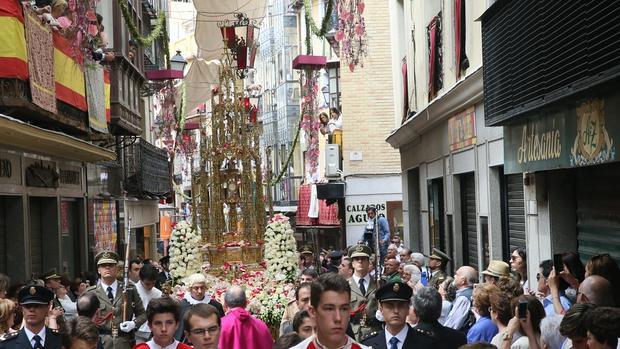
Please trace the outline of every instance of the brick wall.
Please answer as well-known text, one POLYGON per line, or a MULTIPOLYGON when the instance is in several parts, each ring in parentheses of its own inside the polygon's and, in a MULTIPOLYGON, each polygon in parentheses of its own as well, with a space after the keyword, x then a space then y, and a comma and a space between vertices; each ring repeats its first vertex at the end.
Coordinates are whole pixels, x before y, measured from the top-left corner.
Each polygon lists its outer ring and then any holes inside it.
POLYGON ((368 37, 368 56, 364 58, 364 68, 358 67, 352 74, 341 54, 341 100, 343 112, 343 165, 345 174, 400 173, 400 157, 398 151, 392 148, 385 140, 395 127, 394 97, 391 53, 390 20, 388 1, 382 0, 367 0, 364 12, 368 37), (363 161, 349 161, 350 155, 353 151, 362 152, 363 161))

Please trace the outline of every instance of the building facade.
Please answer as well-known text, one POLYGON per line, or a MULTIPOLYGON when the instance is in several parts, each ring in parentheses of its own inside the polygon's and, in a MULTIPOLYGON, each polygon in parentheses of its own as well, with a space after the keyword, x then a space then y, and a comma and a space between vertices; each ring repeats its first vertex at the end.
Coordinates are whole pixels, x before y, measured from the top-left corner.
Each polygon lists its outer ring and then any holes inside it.
POLYGON ((525 246, 523 190, 520 176, 505 176, 502 150, 503 136, 501 128, 486 127, 484 121, 485 114, 483 85, 481 24, 475 20, 487 9, 487 2, 463 1, 405 2, 404 32, 409 34, 403 42, 407 42, 405 67, 407 84, 407 113, 399 122, 399 126, 387 138, 388 143, 399 150, 401 158, 405 238, 413 248, 427 253, 436 247, 452 257, 451 269, 467 264, 483 271, 490 259, 507 260, 510 252, 516 248, 525 246))
MULTIPOLYGON (((107 34, 107 41, 97 33, 96 46, 85 54, 72 49, 72 38, 53 31, 23 9, 19 1, 4 1, 0 7, 0 33, 8 44, 0 54, 0 76, 1 84, 0 129, 3 135, 0 146, 0 269, 18 283, 53 268, 71 277, 93 268, 92 256, 103 249, 122 249, 125 216, 145 216, 145 208, 137 212, 122 205, 128 197, 148 201, 156 214, 159 197, 145 196, 144 186, 130 186, 134 172, 126 166, 135 155, 131 150, 143 139, 148 105, 141 94, 145 81, 143 73, 146 65, 161 67, 161 41, 146 50, 133 41, 117 3, 103 1, 96 10, 102 19, 98 31, 107 34)), ((129 8, 139 32, 143 34, 151 30, 151 20, 164 2, 151 0, 131 3, 129 8)), ((163 188, 169 181, 140 167, 141 175, 159 182, 157 195, 165 196, 170 190, 163 188)), ((167 158, 154 157, 149 164, 156 168, 167 167, 167 158)), ((136 239, 132 255, 145 255, 145 250, 135 248, 145 240, 136 239)), ((158 222, 142 220, 141 228, 158 222)))
POLYGON ((274 178, 284 171, 281 181, 273 186, 271 196, 277 210, 284 210, 296 206, 303 173, 302 151, 299 145, 293 149, 300 113, 300 88, 299 71, 292 69, 292 61, 299 53, 299 19, 289 0, 271 0, 266 2, 267 7, 265 17, 261 24, 259 40, 259 47, 256 59, 256 72, 253 78, 253 83, 262 86, 262 96, 260 102, 260 112, 262 123, 261 147, 263 152, 264 165, 274 178), (292 159, 287 164, 288 154, 293 151, 292 159))
POLYGON ((485 125, 503 127, 505 172, 522 178, 526 211, 525 227, 530 281, 536 274, 539 261, 551 258, 552 254, 577 250, 584 261, 597 254, 608 253, 617 261, 620 256, 620 205, 618 201, 620 187, 617 183, 619 166, 615 143, 619 136, 618 113, 620 106, 620 57, 617 53, 620 46, 619 8, 615 1, 601 1, 594 3, 570 2, 551 6, 535 1, 496 1, 482 16, 482 44, 484 63, 485 125), (520 40, 515 40, 514 33, 519 33, 520 40), (595 18, 597 25, 590 25, 595 18))
POLYGON ((354 244, 361 239, 366 221, 365 206, 377 206, 379 214, 384 214, 390 223, 390 231, 402 230, 402 195, 400 161, 400 154, 386 143, 385 139, 400 122, 404 107, 402 84, 403 76, 401 72, 402 60, 405 56, 404 32, 398 24, 404 18, 404 8, 402 2, 394 1, 367 1, 364 13, 370 53, 363 60, 363 67, 357 67, 354 72, 350 71, 347 63, 341 61, 340 79, 343 126, 343 170, 346 183, 345 213, 346 221, 346 245, 354 244))

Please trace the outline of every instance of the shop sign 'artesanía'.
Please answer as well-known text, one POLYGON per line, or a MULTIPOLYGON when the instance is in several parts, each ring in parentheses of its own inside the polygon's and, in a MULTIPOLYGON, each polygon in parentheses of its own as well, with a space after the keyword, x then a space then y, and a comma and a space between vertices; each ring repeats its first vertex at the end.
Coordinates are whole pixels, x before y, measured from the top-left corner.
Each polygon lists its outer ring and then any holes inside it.
POLYGON ((614 116, 620 115, 620 92, 612 95, 583 99, 559 107, 549 108, 533 115, 529 115, 524 121, 504 127, 504 139, 505 173, 533 172, 537 171, 593 165, 617 161, 614 139, 620 138, 620 119, 614 116))

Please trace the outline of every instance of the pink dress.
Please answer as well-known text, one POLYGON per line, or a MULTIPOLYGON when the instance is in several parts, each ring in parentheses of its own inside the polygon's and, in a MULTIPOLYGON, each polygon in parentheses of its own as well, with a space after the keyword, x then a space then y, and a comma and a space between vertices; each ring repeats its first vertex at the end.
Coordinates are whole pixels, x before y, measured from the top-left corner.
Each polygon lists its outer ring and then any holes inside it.
POLYGON ((249 312, 242 308, 233 308, 228 314, 221 319, 221 332, 219 340, 219 348, 234 349, 261 349, 270 348, 274 345, 270 330, 265 323, 258 319, 253 317, 249 312))

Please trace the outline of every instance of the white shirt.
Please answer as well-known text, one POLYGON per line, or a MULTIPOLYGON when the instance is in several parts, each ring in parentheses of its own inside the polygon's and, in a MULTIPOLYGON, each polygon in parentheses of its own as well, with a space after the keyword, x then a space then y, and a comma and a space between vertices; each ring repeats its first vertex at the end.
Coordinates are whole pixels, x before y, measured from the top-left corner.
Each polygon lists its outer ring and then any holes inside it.
MULTIPOLYGON (((136 289, 140 297, 145 310, 150 300, 162 297, 162 292, 154 286, 149 292, 143 285, 141 281, 140 281, 134 285, 136 285, 136 289)), ((139 329, 138 331, 147 333, 151 332, 147 322, 145 322, 139 329)))
POLYGON ((386 327, 385 332, 386 347, 391 349, 391 346, 390 341, 392 337, 396 337, 399 341, 398 340, 397 347, 398 349, 402 349, 405 340, 408 332, 408 326, 406 323, 405 325, 401 331, 395 335, 392 335, 387 329, 386 327))
POLYGON ((300 343, 290 348, 291 349, 305 349, 309 347, 312 342, 315 348, 320 349, 349 349, 358 347, 362 349, 373 349, 363 345, 355 341, 351 338, 347 336, 347 343, 339 348, 328 348, 324 346, 320 343, 316 337, 316 335, 312 335, 300 343), (355 347, 352 346, 355 344, 355 347))
MULTIPOLYGON (((370 281, 371 279, 369 274, 368 274, 363 278, 364 280, 364 285, 366 292, 367 292, 370 286, 370 281)), ((361 278, 354 274, 352 277, 355 283, 359 288, 359 282, 361 278)))
POLYGON ((201 304, 201 303, 206 304, 207 304, 211 301, 211 297, 210 296, 205 294, 204 298, 201 300, 197 300, 192 297, 190 292, 187 292, 184 297, 185 301, 186 299, 190 305, 201 304))
POLYGON ((169 345, 162 347, 155 343, 153 339, 152 339, 146 343, 151 349, 176 349, 179 343, 176 339, 169 345))
POLYGON ((45 338, 46 328, 45 326, 41 329, 39 333, 34 333, 29 330, 25 325, 24 329, 27 336, 31 344, 31 347, 34 347, 35 343, 36 343, 34 339, 32 338, 36 335, 40 335, 38 336, 41 337, 41 342, 40 340, 41 345, 45 346, 45 338))
POLYGON ((106 283, 101 279, 99 282, 105 294, 107 295, 108 291, 108 287, 110 287, 112 288, 112 292, 113 298, 116 298, 117 291, 118 287, 118 283, 116 279, 111 285, 104 284, 106 283))
POLYGON ((71 319, 77 315, 77 312, 76 303, 72 301, 71 300, 66 294, 64 298, 57 297, 61 305, 65 312, 64 315, 65 315, 65 319, 71 319))

